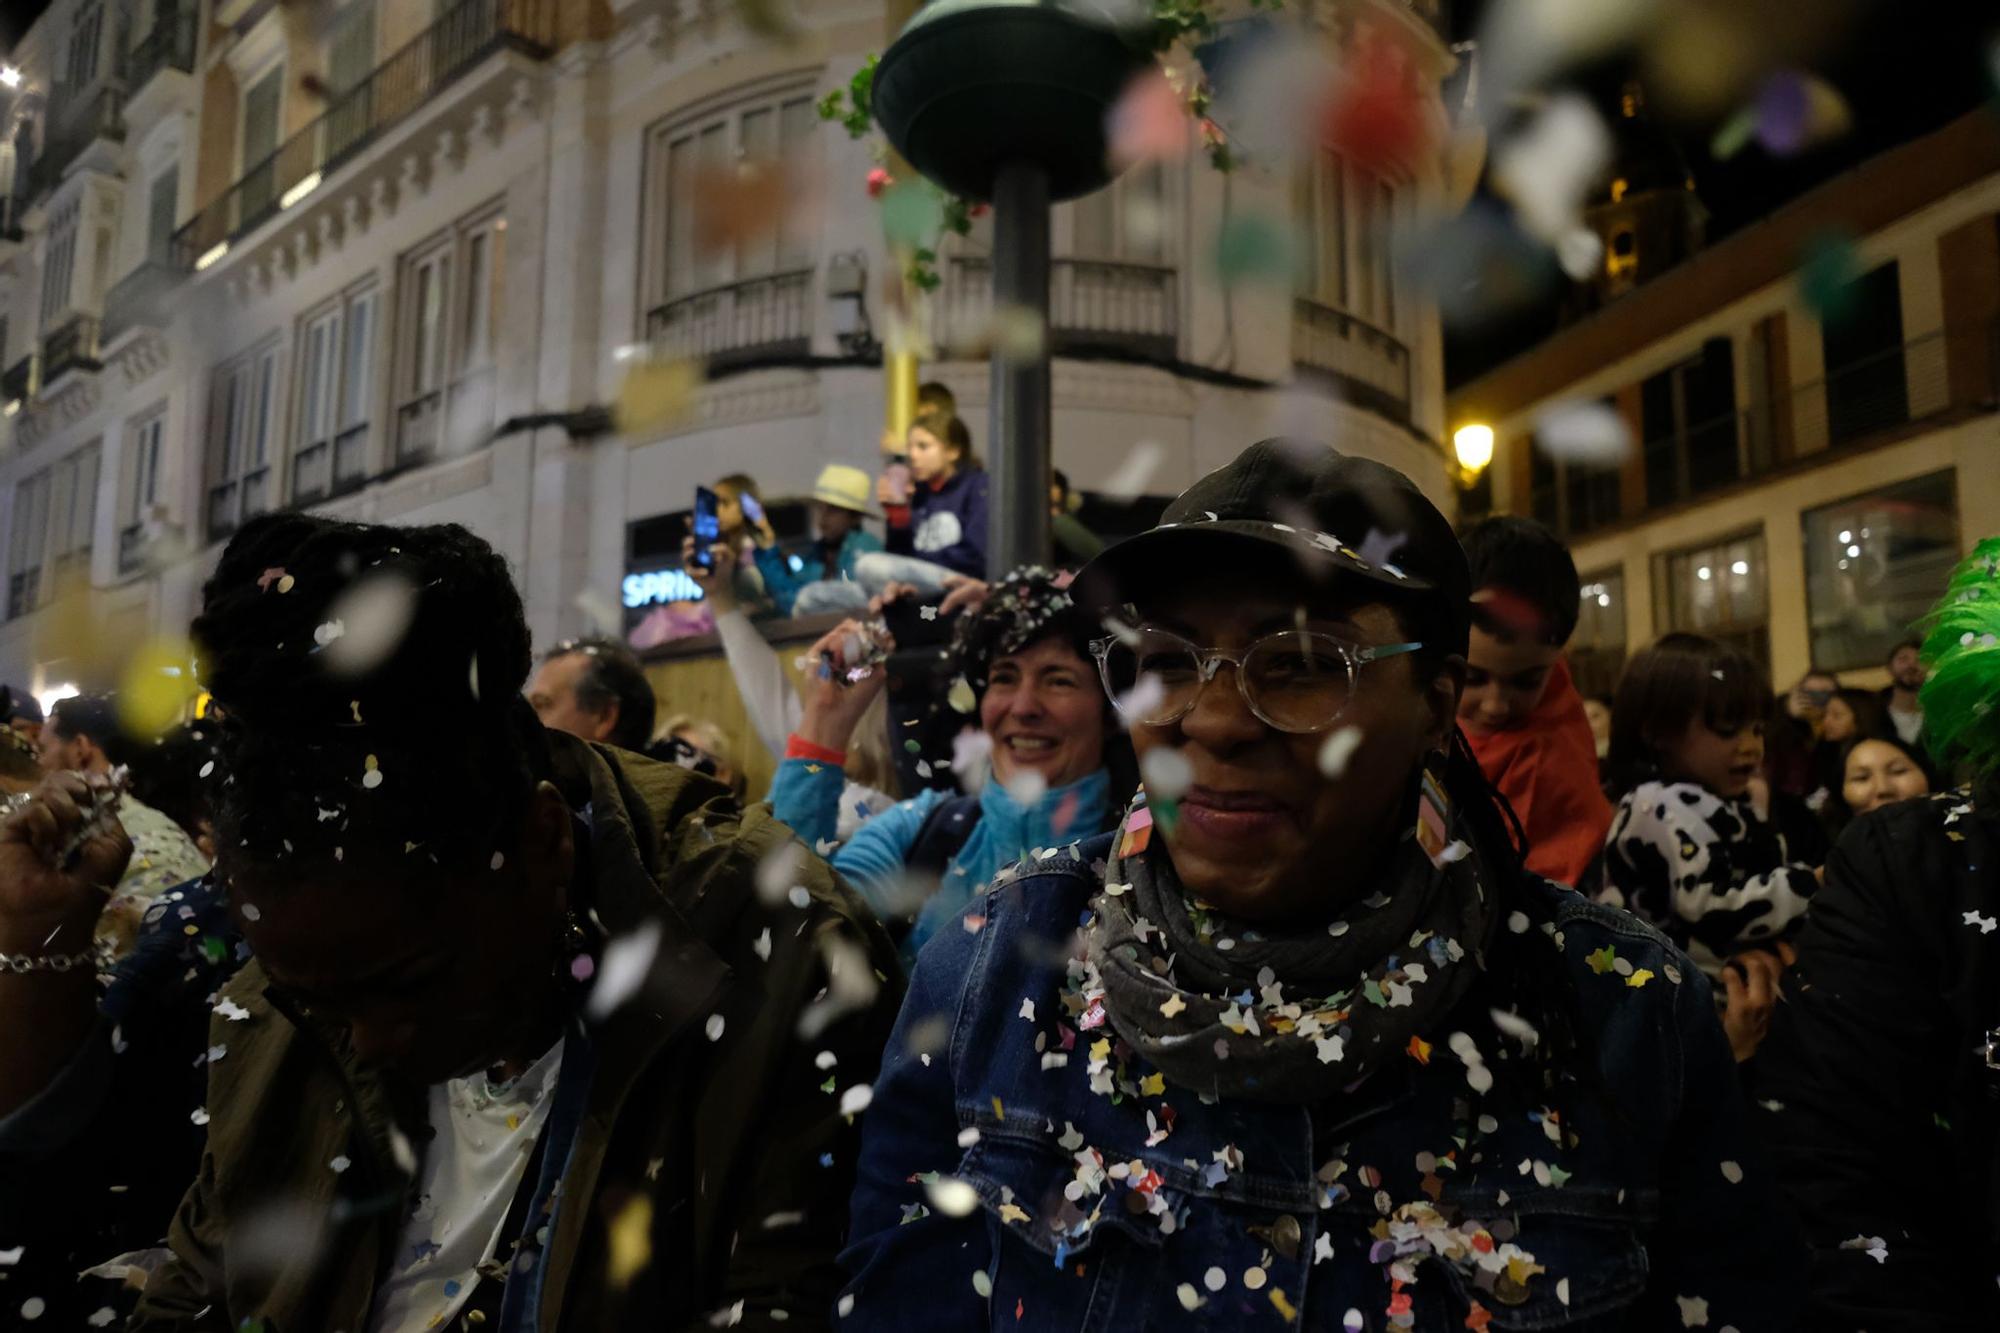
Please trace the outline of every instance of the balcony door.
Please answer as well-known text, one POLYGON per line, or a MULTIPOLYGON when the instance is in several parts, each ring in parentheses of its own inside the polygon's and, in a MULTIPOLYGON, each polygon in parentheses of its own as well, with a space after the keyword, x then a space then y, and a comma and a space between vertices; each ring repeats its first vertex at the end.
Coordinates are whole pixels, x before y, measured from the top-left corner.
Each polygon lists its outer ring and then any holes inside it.
POLYGON ((275 67, 250 86, 244 97, 239 228, 263 215, 276 201, 274 154, 279 144, 284 67, 275 67))

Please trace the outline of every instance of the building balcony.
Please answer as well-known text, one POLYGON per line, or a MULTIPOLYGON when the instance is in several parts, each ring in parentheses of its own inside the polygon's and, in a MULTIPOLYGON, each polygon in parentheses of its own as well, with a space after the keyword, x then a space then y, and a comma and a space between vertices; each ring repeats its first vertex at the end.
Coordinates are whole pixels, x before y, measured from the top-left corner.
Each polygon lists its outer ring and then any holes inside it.
POLYGON ((673 359, 701 360, 711 374, 804 356, 810 349, 813 270, 803 269, 748 279, 671 299, 647 313, 646 334, 657 355, 673 359))
POLYGON ((0 374, 0 403, 4 403, 10 410, 16 410, 31 400, 40 387, 39 354, 31 351, 0 374))
POLYGON ((78 161, 99 144, 115 145, 124 142, 124 85, 114 77, 78 91, 59 84, 52 93, 43 150, 29 169, 29 197, 38 199, 54 189, 78 161))
POLYGON ((213 542, 231 534, 243 523, 269 510, 270 468, 268 464, 261 464, 244 472, 240 477, 210 485, 206 514, 208 538, 213 542))
POLYGON ((105 312, 99 339, 101 346, 111 347, 125 334, 136 328, 166 329, 171 319, 170 297, 185 280, 185 272, 160 258, 149 258, 141 263, 111 288, 105 299, 105 312))
POLYGON ((120 528, 118 543, 118 571, 121 575, 135 572, 144 564, 148 546, 146 529, 144 523, 131 523, 120 528))
POLYGON ((1411 402, 1411 362, 1408 348, 1393 335, 1345 311, 1308 298, 1300 297, 1294 299, 1292 348, 1294 365, 1302 370, 1336 379, 1349 400, 1368 406, 1399 422, 1408 422, 1411 402))
POLYGON ((156 75, 167 70, 175 70, 185 74, 192 72, 196 37, 195 14, 189 13, 167 13, 156 20, 152 30, 129 52, 126 61, 125 85, 133 101, 137 100, 156 75))
POLYGON ((315 441, 298 450, 293 457, 291 472, 292 504, 302 506, 345 495, 361 488, 366 482, 368 423, 362 423, 340 432, 329 439, 315 441))
MULTIPOLYGON (((1048 344, 1052 354, 1167 362, 1178 359, 1178 270, 1166 266, 1070 258, 1051 261, 1048 344)), ((994 337, 991 262, 987 256, 951 256, 944 279, 942 345, 950 356, 970 353, 994 337)))
POLYGON ((102 362, 99 356, 99 320, 93 316, 79 314, 73 316, 50 332, 43 341, 42 358, 43 384, 51 384, 72 371, 91 372, 101 369, 102 362))
POLYGON ((351 89, 331 99, 328 109, 246 173, 174 234, 172 260, 183 269, 191 269, 317 187, 323 175, 336 170, 446 90, 455 81, 499 51, 513 51, 543 60, 553 50, 557 0, 459 0, 436 23, 405 45, 351 89))

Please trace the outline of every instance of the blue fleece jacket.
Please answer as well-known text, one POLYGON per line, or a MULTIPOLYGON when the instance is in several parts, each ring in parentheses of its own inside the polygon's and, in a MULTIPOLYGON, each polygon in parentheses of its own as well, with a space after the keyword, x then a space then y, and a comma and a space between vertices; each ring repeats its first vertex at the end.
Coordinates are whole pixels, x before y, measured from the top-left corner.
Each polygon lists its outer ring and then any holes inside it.
POLYGON ((913 555, 975 578, 986 576, 989 480, 985 471, 961 469, 939 487, 918 483, 913 489, 908 522, 900 526, 892 521, 887 531, 886 549, 891 553, 913 555))
MULTIPOLYGON (((922 945, 942 926, 949 924, 1000 870, 1039 848, 1063 846, 1113 827, 1119 812, 1111 808, 1109 772, 1101 768, 1074 783, 1047 791, 1035 804, 1023 806, 997 781, 989 781, 981 792, 979 821, 948 865, 936 892, 925 901, 902 949, 905 962, 913 962, 922 945)), ((907 894, 901 882, 906 859, 927 816, 950 793, 930 789, 869 819, 829 859, 884 920, 907 914, 907 894)), ((775 815, 816 848, 832 841, 845 774, 840 766, 813 759, 788 758, 780 765, 769 796, 775 815)))
POLYGON ((776 602, 780 616, 791 616, 798 593, 808 584, 824 580, 851 580, 857 556, 883 549, 882 542, 863 528, 851 529, 842 542, 830 569, 824 558, 824 544, 817 542, 799 553, 802 563, 797 573, 791 569, 786 554, 777 547, 759 547, 755 553, 755 561, 766 588, 776 602))

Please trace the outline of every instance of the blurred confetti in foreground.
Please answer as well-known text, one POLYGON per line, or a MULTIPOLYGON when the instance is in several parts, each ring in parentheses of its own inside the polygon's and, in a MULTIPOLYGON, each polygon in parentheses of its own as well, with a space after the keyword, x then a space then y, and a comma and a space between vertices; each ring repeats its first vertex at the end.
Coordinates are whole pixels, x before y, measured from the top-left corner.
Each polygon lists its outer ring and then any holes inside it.
POLYGON ((1217 232, 1214 253, 1218 275, 1224 284, 1251 283, 1289 284, 1293 282, 1296 265, 1295 244, 1289 227, 1261 214, 1249 213, 1228 218, 1217 232))
POLYGON ((1539 108, 1526 125, 1496 147, 1491 175, 1495 189, 1513 204, 1523 229, 1552 246, 1578 225, 1583 200, 1602 175, 1610 160, 1611 138, 1596 110, 1580 94, 1564 93, 1552 97, 1539 108))
POLYGON ((628 350, 627 369, 614 403, 614 417, 620 434, 639 435, 660 431, 678 425, 691 414, 703 373, 694 361, 656 357, 644 345, 628 350))
POLYGON ((329 620, 342 624, 345 631, 324 646, 324 663, 330 674, 349 678, 365 675, 389 659, 400 644, 416 611, 417 589, 407 577, 388 569, 368 573, 339 595, 328 609, 329 620))
POLYGON ((1799 261, 1798 278, 1801 300, 1825 324, 1840 324, 1852 313, 1856 297, 1855 282, 1861 273, 1852 236, 1842 232, 1829 230, 1818 233, 1807 242, 1799 261))
POLYGON ((1144 161, 1176 160, 1186 154, 1193 136, 1194 123, 1183 99, 1157 64, 1139 73, 1130 81, 1106 117, 1107 160, 1114 174, 1144 161))
POLYGON ((1534 425, 1537 446, 1550 458, 1580 467, 1610 469, 1622 466, 1633 454, 1633 438, 1626 421, 1613 407, 1599 401, 1572 401, 1553 404, 1537 415, 1534 425))
POLYGON ((180 636, 164 635, 147 640, 131 656, 121 674, 117 694, 118 721, 123 732, 136 739, 153 741, 184 718, 198 688, 194 678, 192 643, 180 636))

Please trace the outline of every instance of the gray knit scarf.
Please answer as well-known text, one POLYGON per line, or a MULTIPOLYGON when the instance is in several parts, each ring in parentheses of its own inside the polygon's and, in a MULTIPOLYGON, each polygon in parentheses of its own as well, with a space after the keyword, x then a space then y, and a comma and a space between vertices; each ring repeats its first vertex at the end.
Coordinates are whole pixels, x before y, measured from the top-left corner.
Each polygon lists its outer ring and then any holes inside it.
POLYGON ((1160 835, 1136 855, 1120 857, 1126 831, 1121 827, 1085 932, 1087 988, 1101 990, 1106 1014, 1118 1034, 1176 1084, 1202 1093, 1276 1103, 1308 1103, 1344 1091, 1391 1057, 1430 1058, 1423 1034, 1434 1033, 1481 972, 1495 913, 1477 852, 1454 819, 1448 864, 1437 868, 1412 837, 1399 846, 1382 889, 1319 929, 1263 932, 1226 918, 1182 890, 1160 835))

